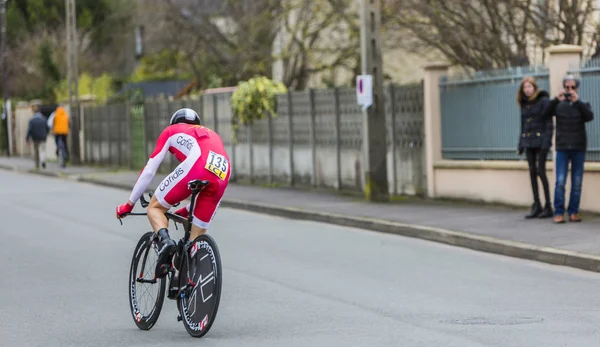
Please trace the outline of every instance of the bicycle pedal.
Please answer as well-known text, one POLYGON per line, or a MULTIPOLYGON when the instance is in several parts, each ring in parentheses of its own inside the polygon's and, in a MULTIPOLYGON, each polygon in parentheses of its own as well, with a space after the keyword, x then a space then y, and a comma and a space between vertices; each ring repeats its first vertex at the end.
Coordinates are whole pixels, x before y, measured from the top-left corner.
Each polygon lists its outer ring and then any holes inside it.
POLYGON ((172 300, 176 299, 178 295, 179 289, 180 288, 176 287, 170 289, 168 294, 167 297, 172 300))
POLYGON ((183 320, 181 316, 182 315, 178 315, 177 317, 177 321, 179 322, 183 320))

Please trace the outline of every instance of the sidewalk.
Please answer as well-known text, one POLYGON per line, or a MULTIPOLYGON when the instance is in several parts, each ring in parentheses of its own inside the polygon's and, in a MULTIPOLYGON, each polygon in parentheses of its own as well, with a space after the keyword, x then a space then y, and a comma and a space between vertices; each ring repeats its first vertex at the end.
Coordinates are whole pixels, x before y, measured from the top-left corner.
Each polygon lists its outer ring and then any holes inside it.
MULTIPOLYGON (((453 204, 449 202, 432 202, 413 199, 386 204, 367 203, 356 198, 341 195, 288 188, 268 188, 231 184, 227 189, 222 206, 237 208, 295 218, 306 219, 393 233, 494 253, 580 268, 586 270, 600 272, 600 216, 583 216, 583 223, 554 224, 551 219, 524 220, 525 211, 503 207, 468 204, 453 204)), ((74 179, 127 189, 131 189, 140 171, 113 171, 109 169, 90 167, 69 167, 60 171, 54 163, 49 163, 48 168, 39 171, 49 175, 68 177, 74 179)), ((0 157, 0 168, 25 172, 33 170, 33 163, 31 159, 0 157)), ((163 177, 157 175, 149 189, 154 189, 163 177)))

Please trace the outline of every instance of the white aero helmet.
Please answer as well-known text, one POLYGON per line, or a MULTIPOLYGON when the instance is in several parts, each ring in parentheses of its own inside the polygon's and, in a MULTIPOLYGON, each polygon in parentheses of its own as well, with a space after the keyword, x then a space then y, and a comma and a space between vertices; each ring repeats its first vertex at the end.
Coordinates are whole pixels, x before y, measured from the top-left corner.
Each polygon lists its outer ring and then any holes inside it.
POLYGON ((189 108, 182 108, 175 112, 172 116, 170 120, 170 125, 181 123, 195 124, 200 125, 200 118, 197 113, 193 110, 189 108))

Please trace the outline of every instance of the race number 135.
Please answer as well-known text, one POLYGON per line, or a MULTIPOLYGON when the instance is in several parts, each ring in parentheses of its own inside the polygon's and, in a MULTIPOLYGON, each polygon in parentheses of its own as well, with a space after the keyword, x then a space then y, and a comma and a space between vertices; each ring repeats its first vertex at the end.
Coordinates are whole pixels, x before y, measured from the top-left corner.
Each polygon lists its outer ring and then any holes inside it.
POLYGON ((205 168, 216 175, 222 180, 226 179, 229 166, 228 160, 222 155, 216 153, 211 150, 208 155, 206 163, 205 168))

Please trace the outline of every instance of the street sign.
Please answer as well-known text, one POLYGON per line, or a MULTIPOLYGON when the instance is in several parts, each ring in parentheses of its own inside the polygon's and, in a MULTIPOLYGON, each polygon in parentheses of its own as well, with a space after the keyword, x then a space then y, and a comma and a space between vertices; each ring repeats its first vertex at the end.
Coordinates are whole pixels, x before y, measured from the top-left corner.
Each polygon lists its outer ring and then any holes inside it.
POLYGON ((367 109, 368 107, 372 105, 373 101, 373 92, 372 75, 358 75, 356 78, 356 85, 357 101, 358 105, 362 106, 363 111, 367 109))

